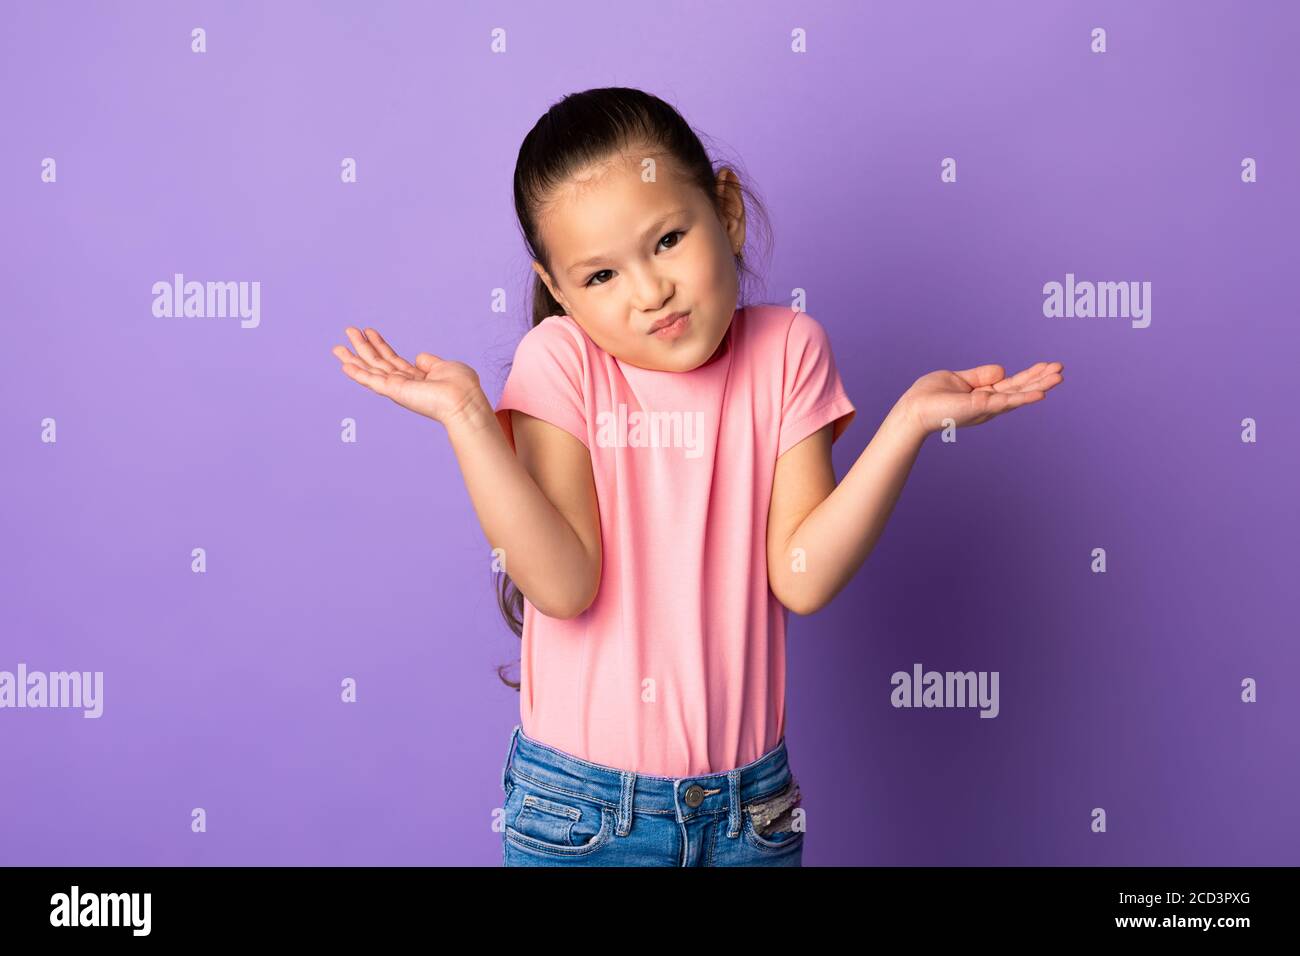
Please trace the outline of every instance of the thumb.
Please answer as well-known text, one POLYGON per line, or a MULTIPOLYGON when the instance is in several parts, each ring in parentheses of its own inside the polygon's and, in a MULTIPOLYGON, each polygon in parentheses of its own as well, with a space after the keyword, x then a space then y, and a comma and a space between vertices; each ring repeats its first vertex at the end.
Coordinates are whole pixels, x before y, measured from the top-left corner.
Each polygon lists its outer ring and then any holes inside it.
POLYGON ((995 364, 988 364, 954 372, 973 388, 991 385, 1005 378, 1005 371, 1002 366, 995 364))
POLYGON ((435 363, 443 361, 438 356, 425 352, 421 352, 416 356, 415 365, 424 371, 428 371, 435 363))

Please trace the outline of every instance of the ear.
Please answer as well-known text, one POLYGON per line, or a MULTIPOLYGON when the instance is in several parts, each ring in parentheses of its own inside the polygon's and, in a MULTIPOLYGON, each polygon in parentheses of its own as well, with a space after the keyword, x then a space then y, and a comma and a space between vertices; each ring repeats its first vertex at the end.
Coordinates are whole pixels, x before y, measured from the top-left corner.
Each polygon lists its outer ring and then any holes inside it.
POLYGON ((540 263, 534 260, 532 266, 535 272, 543 281, 551 295, 565 310, 566 314, 572 314, 572 310, 561 294, 560 295, 550 277, 540 263))
POLYGON ((746 235, 745 207, 738 177, 734 171, 728 167, 724 167, 718 174, 716 185, 721 221, 728 235, 733 253, 738 254, 743 249, 746 235))

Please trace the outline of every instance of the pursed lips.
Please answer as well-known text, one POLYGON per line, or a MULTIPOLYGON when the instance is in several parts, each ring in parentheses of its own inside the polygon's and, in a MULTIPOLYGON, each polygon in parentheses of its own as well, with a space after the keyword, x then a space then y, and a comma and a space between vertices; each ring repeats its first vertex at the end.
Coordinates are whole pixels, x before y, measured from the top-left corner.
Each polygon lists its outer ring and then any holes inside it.
POLYGON ((662 328, 670 325, 678 319, 687 314, 687 312, 679 312, 657 321, 650 327, 647 334, 652 334, 662 328))

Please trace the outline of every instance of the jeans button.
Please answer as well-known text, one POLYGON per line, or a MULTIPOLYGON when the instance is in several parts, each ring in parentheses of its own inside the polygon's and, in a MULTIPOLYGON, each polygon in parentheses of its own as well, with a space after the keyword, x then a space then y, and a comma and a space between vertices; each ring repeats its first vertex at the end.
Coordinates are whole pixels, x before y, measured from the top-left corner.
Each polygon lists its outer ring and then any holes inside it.
POLYGON ((691 785, 685 792, 684 798, 685 802, 689 807, 694 808, 698 807, 703 802, 704 796, 704 791, 702 787, 698 785, 691 785))

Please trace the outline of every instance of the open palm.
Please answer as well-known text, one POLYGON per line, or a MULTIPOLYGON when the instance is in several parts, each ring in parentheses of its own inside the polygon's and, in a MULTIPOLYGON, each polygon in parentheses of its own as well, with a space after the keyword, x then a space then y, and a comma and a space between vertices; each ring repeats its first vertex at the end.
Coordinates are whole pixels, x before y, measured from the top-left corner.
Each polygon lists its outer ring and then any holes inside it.
POLYGON ((454 418, 482 391, 476 371, 466 364, 423 352, 417 354, 414 365, 400 357, 372 327, 363 332, 350 326, 345 332, 358 354, 341 345, 335 346, 331 352, 342 361, 342 370, 355 381, 411 410, 446 424, 449 418, 454 418))
POLYGON ((1042 400, 1051 389, 1063 381, 1063 364, 1058 362, 1039 362, 1008 378, 1002 365, 991 364, 959 371, 935 371, 919 378, 904 394, 903 399, 915 421, 928 433, 942 429, 950 418, 957 427, 979 424, 1015 408, 1042 400))

